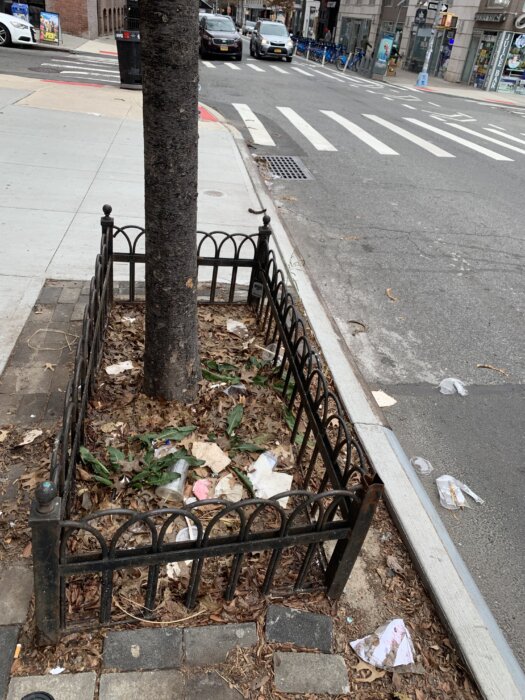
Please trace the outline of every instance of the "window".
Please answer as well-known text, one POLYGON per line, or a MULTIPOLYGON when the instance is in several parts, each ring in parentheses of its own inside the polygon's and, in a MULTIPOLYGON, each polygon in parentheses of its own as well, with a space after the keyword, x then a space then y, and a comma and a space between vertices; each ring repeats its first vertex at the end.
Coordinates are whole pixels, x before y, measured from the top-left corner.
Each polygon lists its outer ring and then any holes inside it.
POLYGON ((510 0, 487 0, 487 8, 499 9, 508 7, 510 3, 510 0))

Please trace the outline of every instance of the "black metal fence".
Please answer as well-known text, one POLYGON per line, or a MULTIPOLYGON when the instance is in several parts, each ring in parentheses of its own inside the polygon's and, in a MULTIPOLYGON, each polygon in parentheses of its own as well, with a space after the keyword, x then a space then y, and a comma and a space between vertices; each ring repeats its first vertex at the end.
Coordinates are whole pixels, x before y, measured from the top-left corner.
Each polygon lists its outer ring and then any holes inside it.
POLYGON ((38 486, 31 511, 37 630, 41 643, 55 643, 64 630, 123 621, 113 603, 116 575, 139 568, 147 570, 140 616, 153 617, 158 598, 160 567, 184 561, 192 565, 183 597, 187 608, 196 605, 205 562, 218 557, 230 557, 224 598, 233 599, 242 572, 250 563, 250 557, 259 551, 266 554, 261 592, 270 593, 286 552, 292 548, 298 562, 292 575, 288 572, 288 590, 295 593, 321 586, 333 600, 341 595, 364 540, 383 489, 380 479, 372 471, 344 415, 341 404, 325 373, 270 246, 270 218, 265 216, 257 234, 198 233, 199 301, 206 304, 236 303, 251 304, 267 344, 272 344, 273 362, 284 404, 295 417, 291 439, 296 442, 301 429, 294 480, 297 489, 266 499, 252 498, 234 503, 213 499, 178 508, 164 508, 144 513, 126 509, 110 509, 76 519, 72 508, 78 452, 84 437, 84 423, 102 354, 105 330, 115 291, 122 290, 127 301, 136 304, 144 287, 141 278, 145 264, 145 231, 139 227, 115 227, 108 204, 104 207, 102 238, 76 356, 74 372, 66 391, 63 422, 52 451, 50 479, 38 486), (95 586, 96 610, 72 620, 68 584, 95 586), (113 283, 117 267, 126 266, 126 285, 113 283), (185 524, 193 534, 191 541, 178 541, 176 535, 185 524), (334 544, 328 559, 323 544, 329 540, 334 544), (313 569, 321 572, 320 579, 312 576, 313 569), (284 509, 282 499, 288 498, 289 506, 284 509), (230 528, 220 527, 227 518, 230 528))

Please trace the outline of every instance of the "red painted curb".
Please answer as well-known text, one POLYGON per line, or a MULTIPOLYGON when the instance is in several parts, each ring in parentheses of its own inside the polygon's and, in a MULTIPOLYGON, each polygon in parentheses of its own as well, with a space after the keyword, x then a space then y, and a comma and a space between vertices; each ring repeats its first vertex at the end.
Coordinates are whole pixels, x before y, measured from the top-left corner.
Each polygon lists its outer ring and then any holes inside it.
POLYGON ((102 54, 114 55, 117 56, 118 54, 118 52, 114 51, 109 51, 101 50, 97 53, 102 54))
POLYGON ((203 121, 208 121, 217 122, 218 120, 215 116, 208 112, 206 109, 199 105, 199 111, 200 119, 203 121))
POLYGON ((70 85, 74 86, 91 87, 101 88, 105 87, 104 85, 91 83, 87 83, 68 81, 63 81, 48 79, 41 79, 41 82, 70 85))

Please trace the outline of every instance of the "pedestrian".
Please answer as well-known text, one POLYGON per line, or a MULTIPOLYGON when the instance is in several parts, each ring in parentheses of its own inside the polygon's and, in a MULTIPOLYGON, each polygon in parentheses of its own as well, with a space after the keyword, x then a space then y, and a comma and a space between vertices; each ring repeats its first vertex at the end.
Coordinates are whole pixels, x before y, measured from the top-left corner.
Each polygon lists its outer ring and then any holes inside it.
POLYGON ((329 28, 325 31, 324 40, 326 43, 330 43, 332 38, 332 34, 329 28))
POLYGON ((361 44, 361 48, 364 54, 365 56, 368 48, 372 48, 372 44, 368 42, 368 38, 367 36, 363 38, 361 44))

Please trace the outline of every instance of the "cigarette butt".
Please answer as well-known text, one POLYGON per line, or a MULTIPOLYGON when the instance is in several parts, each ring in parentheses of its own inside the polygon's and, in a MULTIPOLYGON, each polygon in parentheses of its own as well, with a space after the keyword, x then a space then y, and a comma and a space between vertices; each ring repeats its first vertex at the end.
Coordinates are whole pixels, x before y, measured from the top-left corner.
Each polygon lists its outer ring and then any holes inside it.
POLYGON ((15 660, 19 658, 22 646, 19 642, 16 646, 14 654, 14 658, 15 660))

